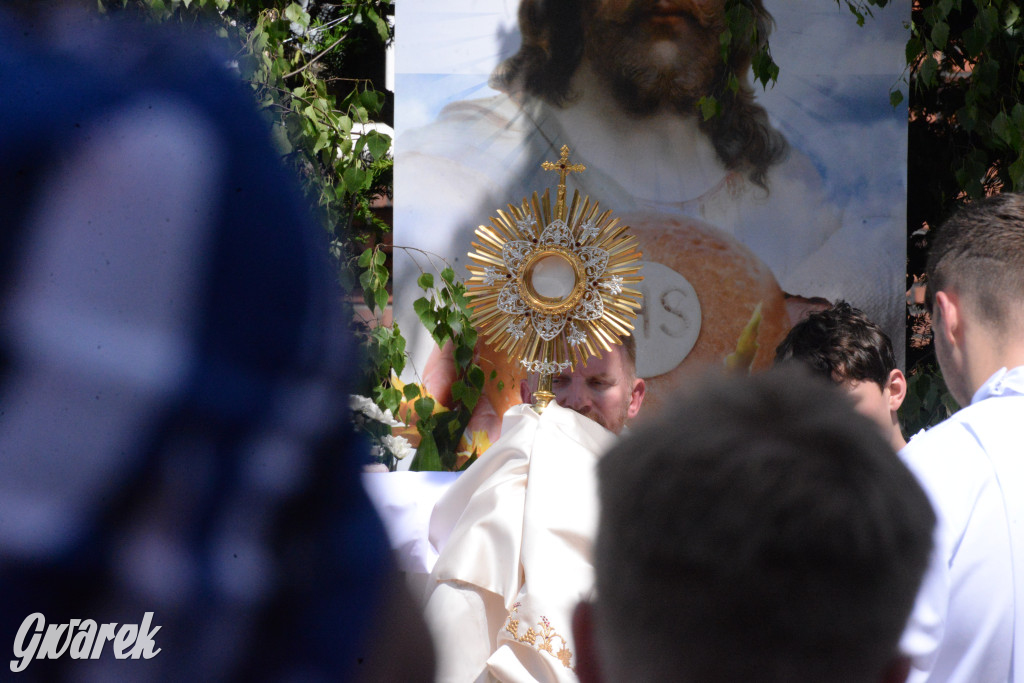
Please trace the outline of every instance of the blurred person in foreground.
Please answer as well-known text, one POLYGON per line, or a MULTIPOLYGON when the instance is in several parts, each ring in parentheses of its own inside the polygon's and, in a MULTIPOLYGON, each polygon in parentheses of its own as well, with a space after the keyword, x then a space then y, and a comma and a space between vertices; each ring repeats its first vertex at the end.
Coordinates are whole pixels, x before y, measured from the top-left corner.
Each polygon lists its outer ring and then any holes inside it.
POLYGON ((928 559, 935 516, 923 491, 883 438, 840 392, 806 373, 789 368, 747 377, 722 378, 693 387, 671 410, 638 427, 610 450, 597 467, 601 513, 595 550, 596 598, 578 605, 573 622, 580 681, 594 681, 903 681, 910 664, 898 651, 898 643, 928 559))
POLYGON ((922 620, 910 622, 911 634, 934 647, 915 661, 911 681, 997 683, 1024 682, 1024 419, 1024 195, 1006 193, 967 204, 940 226, 928 252, 926 304, 930 310, 935 350, 946 384, 962 409, 940 424, 912 438, 901 454, 931 497, 939 518, 937 548, 922 595, 922 620))
POLYGON ((906 377, 898 367, 889 337, 859 309, 841 301, 826 309, 808 314, 790 330, 776 350, 775 363, 800 362, 817 374, 841 387, 855 403, 856 410, 876 423, 895 451, 900 451, 906 444, 898 418, 898 410, 906 397, 907 387, 906 377))
POLYGON ((10 667, 27 680, 430 680, 431 647, 421 618, 395 573, 383 531, 358 481, 359 451, 350 434, 346 404, 354 345, 345 329, 324 233, 314 223, 295 181, 278 160, 249 94, 206 38, 41 4, 20 15, 0 7, 0 80, 9 96, 0 109, 0 196, 5 212, 0 238, 0 640, 15 648, 10 667), (114 640, 92 650, 98 624, 140 625, 129 640, 148 629, 149 646, 136 659, 120 659, 114 640))

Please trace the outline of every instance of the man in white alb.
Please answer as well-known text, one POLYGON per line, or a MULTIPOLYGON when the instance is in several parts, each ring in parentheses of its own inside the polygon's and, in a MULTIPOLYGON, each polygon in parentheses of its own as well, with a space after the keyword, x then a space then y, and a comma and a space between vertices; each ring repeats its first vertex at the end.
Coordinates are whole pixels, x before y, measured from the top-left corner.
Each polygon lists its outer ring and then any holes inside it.
POLYGON ((645 382, 635 376, 635 343, 627 336, 621 346, 553 379, 554 401, 539 415, 527 404, 511 408, 504 416, 501 438, 451 486, 435 507, 430 523, 430 540, 441 551, 429 581, 426 614, 437 648, 439 682, 466 683, 473 681, 575 681, 576 656, 571 634, 572 609, 594 586, 590 551, 598 517, 594 465, 628 420, 637 415, 644 398, 645 382))
POLYGON ((908 633, 935 645, 929 655, 917 658, 909 680, 973 683, 1024 681, 1024 418, 1024 195, 1007 193, 968 204, 940 227, 928 256, 928 305, 931 312, 936 353, 948 387, 963 408, 941 424, 912 439, 901 453, 930 496, 939 518, 936 553, 918 601, 926 610, 916 609, 908 633))

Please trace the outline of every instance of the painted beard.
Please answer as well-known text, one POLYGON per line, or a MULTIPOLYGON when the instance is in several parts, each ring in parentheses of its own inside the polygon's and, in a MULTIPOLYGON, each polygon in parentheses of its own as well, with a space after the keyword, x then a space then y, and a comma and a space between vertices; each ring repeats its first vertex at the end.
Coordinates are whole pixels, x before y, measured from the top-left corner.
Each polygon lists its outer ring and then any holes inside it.
POLYGON ((708 8, 709 2, 699 0, 649 1, 641 2, 605 3, 589 19, 585 41, 585 56, 598 76, 608 84, 617 101, 626 111, 641 115, 652 113, 665 105, 683 113, 691 113, 698 99, 708 93, 718 73, 724 66, 720 57, 718 39, 725 27, 722 13, 708 8))

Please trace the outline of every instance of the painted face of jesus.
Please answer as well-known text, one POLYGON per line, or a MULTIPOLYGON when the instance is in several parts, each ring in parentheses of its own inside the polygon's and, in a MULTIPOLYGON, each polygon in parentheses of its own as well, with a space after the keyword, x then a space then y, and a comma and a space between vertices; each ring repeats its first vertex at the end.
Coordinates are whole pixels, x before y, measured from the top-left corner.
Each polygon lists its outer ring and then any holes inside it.
POLYGON ((608 84, 624 109, 637 113, 649 113, 667 104, 680 111, 691 111, 695 102, 709 91, 717 71, 722 65, 719 49, 719 36, 725 27, 725 0, 597 0, 586 27, 585 55, 598 75, 608 84))

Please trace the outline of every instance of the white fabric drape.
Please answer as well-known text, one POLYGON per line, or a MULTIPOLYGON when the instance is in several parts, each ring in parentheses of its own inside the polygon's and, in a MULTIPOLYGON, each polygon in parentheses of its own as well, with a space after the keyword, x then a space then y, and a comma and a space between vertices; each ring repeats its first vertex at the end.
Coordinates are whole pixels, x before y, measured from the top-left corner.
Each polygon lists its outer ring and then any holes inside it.
POLYGON ((447 490, 435 507, 430 524, 430 541, 441 552, 429 581, 426 614, 434 635, 439 662, 438 681, 576 681, 571 621, 573 607, 593 589, 591 546, 598 521, 594 465, 615 436, 592 420, 551 403, 540 416, 528 406, 515 406, 504 415, 501 438, 447 490))

